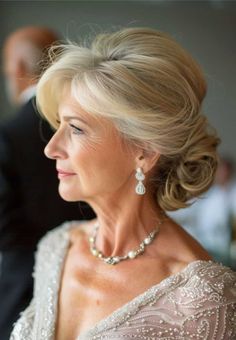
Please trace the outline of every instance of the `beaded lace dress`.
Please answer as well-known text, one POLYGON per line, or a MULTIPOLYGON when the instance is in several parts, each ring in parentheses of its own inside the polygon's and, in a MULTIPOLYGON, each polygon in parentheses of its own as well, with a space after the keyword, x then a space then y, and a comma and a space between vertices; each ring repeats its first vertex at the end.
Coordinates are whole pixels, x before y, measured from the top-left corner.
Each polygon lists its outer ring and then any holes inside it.
MULTIPOLYGON (((146 339, 151 340, 160 339, 170 340, 174 339, 185 340, 193 339, 216 340, 224 339, 236 340, 236 273, 228 268, 214 262, 197 260, 191 263, 180 272, 167 278, 155 285, 120 308, 98 323, 85 333, 78 335, 77 339, 67 339, 71 340, 104 339, 146 339)), ((57 304, 59 287, 63 264, 69 245, 69 230, 74 222, 68 222, 50 232, 39 242, 34 273, 35 284, 34 296, 29 306, 21 315, 14 327, 10 340, 54 340, 55 325, 57 312, 57 304)))

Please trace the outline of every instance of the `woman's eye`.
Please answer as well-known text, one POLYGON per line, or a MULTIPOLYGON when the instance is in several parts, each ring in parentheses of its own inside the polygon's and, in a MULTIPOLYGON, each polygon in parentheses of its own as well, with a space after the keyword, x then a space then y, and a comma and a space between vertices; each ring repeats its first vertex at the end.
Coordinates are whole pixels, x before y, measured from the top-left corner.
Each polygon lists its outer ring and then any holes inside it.
POLYGON ((75 134, 82 134, 83 132, 83 130, 79 128, 72 124, 70 124, 68 125, 72 128, 72 132, 75 134))

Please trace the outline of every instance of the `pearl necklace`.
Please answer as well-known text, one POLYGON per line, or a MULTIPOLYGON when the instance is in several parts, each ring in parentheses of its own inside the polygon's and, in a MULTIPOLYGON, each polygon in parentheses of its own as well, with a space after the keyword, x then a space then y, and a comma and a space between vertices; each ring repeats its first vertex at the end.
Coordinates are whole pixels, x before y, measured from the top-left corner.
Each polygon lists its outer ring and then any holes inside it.
POLYGON ((162 223, 163 225, 163 219, 162 221, 158 221, 158 224, 156 228, 148 234, 148 236, 142 241, 137 249, 129 251, 127 255, 123 256, 113 256, 105 257, 102 252, 97 249, 95 244, 98 231, 99 227, 99 223, 94 224, 94 229, 93 236, 89 238, 90 248, 90 250, 93 256, 97 257, 102 260, 106 263, 109 264, 114 265, 120 262, 121 261, 128 259, 133 259, 137 257, 138 255, 142 255, 144 252, 147 245, 151 244, 155 237, 159 231, 159 227, 162 223))

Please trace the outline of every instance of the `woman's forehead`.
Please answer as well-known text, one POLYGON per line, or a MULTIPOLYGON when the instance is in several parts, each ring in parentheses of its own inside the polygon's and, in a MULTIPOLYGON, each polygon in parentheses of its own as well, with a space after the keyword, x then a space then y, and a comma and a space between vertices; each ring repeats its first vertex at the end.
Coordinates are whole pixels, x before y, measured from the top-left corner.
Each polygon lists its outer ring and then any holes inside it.
POLYGON ((69 116, 72 117, 79 119, 88 123, 88 122, 92 122, 95 120, 95 116, 93 114, 89 113, 85 110, 82 107, 76 99, 74 98, 69 90, 62 92, 62 96, 60 98, 58 102, 58 113, 59 117, 69 116))
POLYGON ((58 118, 61 120, 69 120, 71 119, 78 120, 92 128, 100 129, 104 130, 108 134, 119 134, 118 131, 110 119, 102 116, 96 115, 85 110, 80 104, 76 98, 74 98, 72 94, 68 91, 67 93, 64 92, 59 101, 57 110, 58 112, 58 118))

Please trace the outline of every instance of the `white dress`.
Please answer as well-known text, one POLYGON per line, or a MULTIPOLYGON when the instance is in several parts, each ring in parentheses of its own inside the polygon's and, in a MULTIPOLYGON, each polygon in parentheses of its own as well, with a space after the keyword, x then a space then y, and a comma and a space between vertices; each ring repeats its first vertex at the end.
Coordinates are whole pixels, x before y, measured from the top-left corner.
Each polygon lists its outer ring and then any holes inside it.
MULTIPOLYGON (((198 339, 218 340, 223 339, 236 340, 236 273, 228 268, 214 262, 197 260, 191 263, 180 272, 163 280, 115 311, 86 332, 71 340, 100 339, 142 339, 153 340, 157 339, 168 340, 177 339, 181 340, 198 339)), ((68 222, 51 231, 40 241, 36 255, 36 263, 34 273, 35 284, 34 291, 34 296, 30 304, 15 324, 10 340, 53 340, 54 338, 59 286, 64 261, 69 245, 69 229, 73 226, 73 222, 68 222)))

